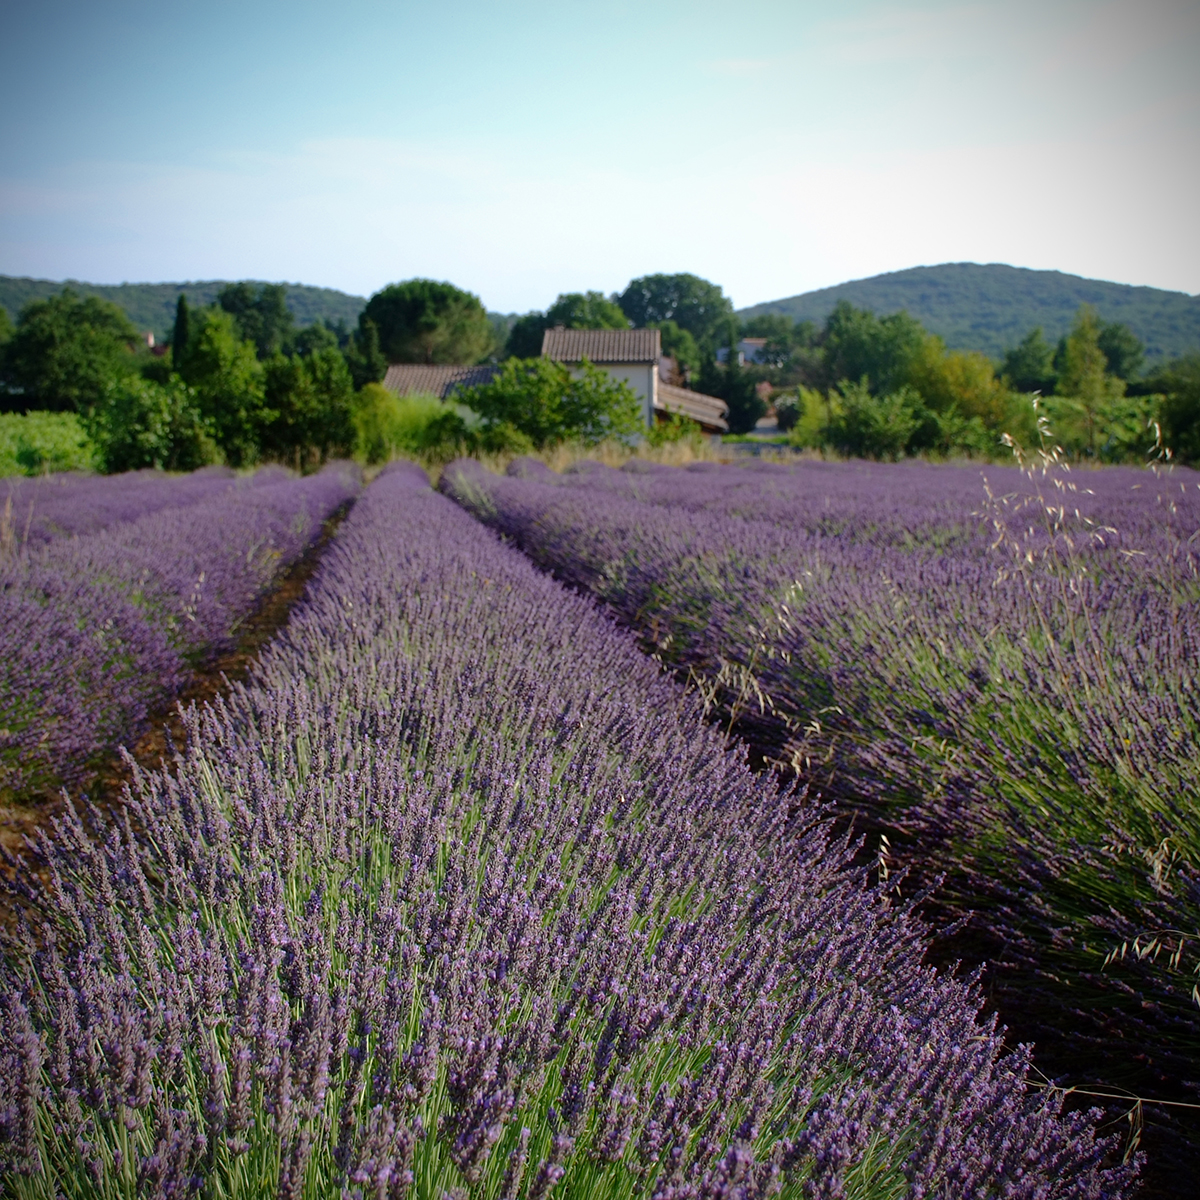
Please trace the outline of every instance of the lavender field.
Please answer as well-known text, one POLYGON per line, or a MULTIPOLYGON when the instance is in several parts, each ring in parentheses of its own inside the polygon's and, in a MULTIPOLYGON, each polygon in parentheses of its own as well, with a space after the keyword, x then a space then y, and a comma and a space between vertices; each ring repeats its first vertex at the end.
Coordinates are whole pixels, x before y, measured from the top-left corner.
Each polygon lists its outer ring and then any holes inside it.
MULTIPOLYGON (((17 1196, 562 1197, 1116 1197, 1131 1194, 1136 1158, 1122 1166, 1120 1139, 1093 1133, 1098 1114, 1061 1113, 1061 1096, 1033 1085, 1027 1049, 1007 1050, 976 984, 925 963, 929 932, 893 883, 863 864, 812 791, 750 768, 706 714, 704 693, 675 683, 594 600, 571 593, 404 466, 390 467, 362 494, 325 554, 304 600, 244 685, 189 715, 189 742, 164 769, 139 772, 123 818, 99 842, 74 808, 40 839, 46 871, 20 878, 27 917, 7 940, 0 997, 0 1149, 6 1192, 17 1196)), ((492 521, 518 485, 565 497, 572 486, 496 481, 492 521)), ((469 482, 483 512, 492 482, 469 482)), ((609 501, 594 489, 588 502, 599 520, 609 501)))
POLYGON ((561 476, 519 459, 502 478, 464 461, 446 470, 442 488, 564 582, 601 599, 642 638, 644 647, 693 686, 715 720, 750 741, 758 756, 856 816, 882 877, 906 871, 903 893, 930 886, 938 924, 967 919, 941 954, 987 964, 988 993, 1007 1021, 1038 1041, 1046 1068, 1066 1084, 1115 1097, 1114 1109, 1149 1123, 1148 1143, 1160 1161, 1196 1165, 1200 1148, 1195 1129, 1200 1032, 1200 769, 1196 662, 1200 643, 1200 479, 1190 472, 1036 470, 834 464, 608 468, 586 463, 561 476))
POLYGON ((136 735, 149 712, 180 689, 197 662, 223 645, 269 583, 319 535, 324 519, 356 494, 360 482, 355 469, 336 465, 308 479, 292 479, 286 471, 267 467, 244 481, 214 470, 172 479, 150 471, 126 477, 25 480, 18 496, 32 514, 23 525, 35 534, 0 556, 0 792, 18 795, 52 792, 57 785, 79 783, 96 754, 136 735))

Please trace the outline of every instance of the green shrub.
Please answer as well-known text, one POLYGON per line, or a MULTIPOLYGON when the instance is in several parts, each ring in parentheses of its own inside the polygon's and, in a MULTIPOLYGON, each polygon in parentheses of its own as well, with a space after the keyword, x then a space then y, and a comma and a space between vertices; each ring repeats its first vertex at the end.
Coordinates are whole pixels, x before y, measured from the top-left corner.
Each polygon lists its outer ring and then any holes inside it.
POLYGON ((577 370, 545 358, 515 359, 506 360, 489 383, 461 390, 456 398, 482 418, 481 435, 497 436, 501 427, 506 425, 538 448, 571 440, 594 445, 607 439, 630 440, 645 432, 642 404, 629 386, 583 360, 577 370))
POLYGON ((29 475, 73 470, 90 471, 96 467, 96 450, 78 416, 72 413, 34 411, 24 414, 0 414, 0 476, 29 475))
POLYGON ((356 457, 369 464, 383 463, 399 456, 452 457, 467 440, 468 431, 466 423, 455 407, 431 395, 396 396, 377 383, 366 384, 356 399, 354 415, 356 457))
POLYGON ((96 447, 98 462, 103 471, 113 473, 150 467, 179 471, 190 471, 218 460, 219 452, 204 420, 195 393, 175 375, 165 385, 131 376, 108 383, 100 403, 84 419, 96 447))
POLYGON ((647 432, 647 442, 654 447, 686 441, 698 441, 702 435, 700 427, 695 421, 679 413, 669 413, 663 418, 657 419, 655 425, 647 432))

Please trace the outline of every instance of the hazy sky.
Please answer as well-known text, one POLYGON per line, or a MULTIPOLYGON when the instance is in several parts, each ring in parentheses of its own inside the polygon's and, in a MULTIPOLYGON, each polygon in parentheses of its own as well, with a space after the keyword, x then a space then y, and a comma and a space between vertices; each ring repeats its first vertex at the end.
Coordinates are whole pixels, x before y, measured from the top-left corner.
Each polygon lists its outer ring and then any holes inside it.
POLYGON ((0 273, 106 282, 248 277, 328 285, 361 294, 415 274, 454 281, 503 311, 545 307, 561 290, 620 290, 635 274, 688 270, 720 282, 739 306, 908 266, 953 261, 1001 262, 1200 293, 1200 0, 985 0, 981 2, 597 2, 279 3, 215 0, 185 4, 7 0, 0 20, 0 273))

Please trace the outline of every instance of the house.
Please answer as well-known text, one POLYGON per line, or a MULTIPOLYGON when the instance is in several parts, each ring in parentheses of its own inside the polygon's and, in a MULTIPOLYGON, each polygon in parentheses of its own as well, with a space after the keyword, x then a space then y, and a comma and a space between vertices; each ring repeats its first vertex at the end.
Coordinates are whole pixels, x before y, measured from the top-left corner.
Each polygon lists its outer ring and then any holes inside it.
POLYGON ((662 356, 660 332, 656 329, 600 330, 566 329, 560 326, 544 332, 542 355, 568 365, 578 364, 584 359, 628 384, 642 402, 647 428, 660 417, 675 412, 695 420, 708 432, 725 432, 727 408, 723 400, 677 386, 666 381, 671 377, 670 360, 662 356))
MULTIPOLYGON (((725 401, 675 385, 674 361, 662 355, 660 332, 656 329, 598 330, 569 330, 559 326, 544 333, 542 355, 572 367, 584 359, 628 384, 642 403, 647 428, 651 428, 657 420, 675 412, 696 421, 707 433, 727 432, 725 401)), ((490 382, 499 369, 495 364, 473 366, 411 364, 390 364, 381 385, 397 396, 424 394, 446 399, 457 389, 490 382)))

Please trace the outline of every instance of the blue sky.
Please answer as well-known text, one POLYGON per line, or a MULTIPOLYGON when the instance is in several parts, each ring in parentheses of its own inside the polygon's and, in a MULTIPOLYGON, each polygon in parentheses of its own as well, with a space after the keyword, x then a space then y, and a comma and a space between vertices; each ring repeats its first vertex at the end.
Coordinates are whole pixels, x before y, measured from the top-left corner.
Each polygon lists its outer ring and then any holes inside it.
POLYGON ((320 284, 363 294, 414 274, 452 280, 504 312, 547 306, 561 290, 618 290, 639 273, 690 270, 721 283, 739 306, 908 266, 949 261, 996 261, 1200 293, 1200 71, 1200 3, 1174 0, 985 0, 979 3, 618 3, 253 3, 165 4, 12 0, 4 8, 0 58, 0 273, 109 282, 251 277, 320 284))

